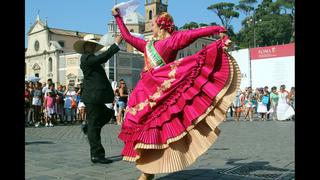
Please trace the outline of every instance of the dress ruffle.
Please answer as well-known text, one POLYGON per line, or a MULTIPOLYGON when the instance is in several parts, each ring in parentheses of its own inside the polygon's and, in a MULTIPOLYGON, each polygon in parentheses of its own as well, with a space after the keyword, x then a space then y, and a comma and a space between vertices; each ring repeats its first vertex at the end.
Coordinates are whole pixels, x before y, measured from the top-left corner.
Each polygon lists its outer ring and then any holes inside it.
POLYGON ((119 138, 124 141, 125 145, 122 152, 125 160, 132 161, 136 161, 138 168, 147 173, 165 173, 180 170, 191 164, 212 145, 219 133, 218 125, 224 119, 227 109, 232 102, 236 91, 239 87, 240 81, 239 69, 235 62, 222 48, 222 42, 218 40, 197 53, 197 54, 180 59, 156 69, 144 73, 130 97, 126 114, 119 138))

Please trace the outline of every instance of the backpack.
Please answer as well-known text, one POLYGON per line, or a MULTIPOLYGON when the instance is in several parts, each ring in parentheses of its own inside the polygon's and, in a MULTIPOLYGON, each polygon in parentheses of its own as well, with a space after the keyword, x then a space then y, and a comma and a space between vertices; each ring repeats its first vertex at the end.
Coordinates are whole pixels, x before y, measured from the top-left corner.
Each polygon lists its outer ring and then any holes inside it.
POLYGON ((262 103, 266 105, 269 103, 269 96, 263 96, 262 99, 262 103))

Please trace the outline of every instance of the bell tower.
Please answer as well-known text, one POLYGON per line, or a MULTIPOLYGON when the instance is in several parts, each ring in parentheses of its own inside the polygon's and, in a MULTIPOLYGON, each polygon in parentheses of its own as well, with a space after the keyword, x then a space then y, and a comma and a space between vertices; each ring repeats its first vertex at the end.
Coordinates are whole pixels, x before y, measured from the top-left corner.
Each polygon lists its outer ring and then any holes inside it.
POLYGON ((162 4, 162 0, 145 0, 145 32, 147 33, 152 31, 151 29, 152 25, 152 21, 154 17, 158 14, 162 12, 167 12, 168 2, 168 0, 165 0, 164 4, 163 2, 162 4))

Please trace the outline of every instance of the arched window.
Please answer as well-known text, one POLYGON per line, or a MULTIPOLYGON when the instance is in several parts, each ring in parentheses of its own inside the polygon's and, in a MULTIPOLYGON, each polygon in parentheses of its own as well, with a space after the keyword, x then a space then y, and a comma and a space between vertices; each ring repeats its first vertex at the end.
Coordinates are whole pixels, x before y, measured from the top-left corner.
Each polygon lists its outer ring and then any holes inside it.
POLYGON ((150 10, 149 13, 149 20, 152 20, 152 10, 150 10))
POLYGON ((63 41, 58 41, 59 45, 63 48, 65 46, 65 42, 63 41))
POLYGON ((48 71, 51 72, 52 72, 52 58, 49 58, 48 63, 48 71))

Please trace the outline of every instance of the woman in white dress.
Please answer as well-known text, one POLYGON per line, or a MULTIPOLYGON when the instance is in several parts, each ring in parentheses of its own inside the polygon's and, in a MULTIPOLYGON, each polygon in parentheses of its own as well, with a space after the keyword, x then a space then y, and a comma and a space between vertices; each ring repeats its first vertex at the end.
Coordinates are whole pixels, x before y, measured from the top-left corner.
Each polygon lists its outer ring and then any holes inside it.
POLYGON ((266 120, 267 106, 267 105, 269 101, 266 101, 266 99, 269 100, 269 97, 267 93, 262 90, 264 89, 260 89, 259 92, 258 98, 258 102, 257 113, 260 113, 260 120, 264 121, 266 120))
POLYGON ((285 85, 281 85, 280 88, 280 90, 278 94, 279 97, 277 109, 277 119, 282 121, 290 118, 294 115, 294 111, 292 107, 289 104, 289 92, 285 90, 285 85))

